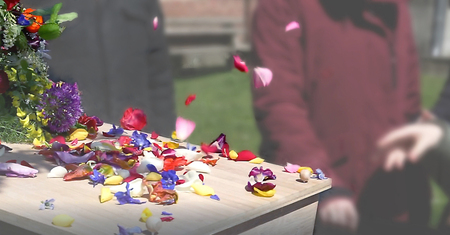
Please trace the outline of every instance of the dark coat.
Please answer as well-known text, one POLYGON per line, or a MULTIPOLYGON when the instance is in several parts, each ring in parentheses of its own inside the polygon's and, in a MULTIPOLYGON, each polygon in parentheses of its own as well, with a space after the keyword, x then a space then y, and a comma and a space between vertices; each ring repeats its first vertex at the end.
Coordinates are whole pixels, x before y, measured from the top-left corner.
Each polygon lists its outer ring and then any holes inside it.
POLYGON ((74 21, 63 23, 66 28, 60 38, 50 41, 48 46, 52 59, 47 61, 50 67, 49 73, 51 78, 77 82, 82 93, 82 101, 87 115, 95 115, 107 122, 117 124, 125 111, 128 107, 139 108, 146 112, 148 124, 144 130, 150 131, 154 130, 163 135, 169 136, 175 128, 175 116, 173 82, 169 61, 168 50, 164 35, 164 20, 158 0, 136 0, 132 1, 114 0, 23 0, 24 7, 45 8, 59 2, 64 2, 60 13, 77 12, 79 16, 74 21), (153 30, 153 19, 156 15, 159 19, 159 26, 158 30, 153 30))
POLYGON ((408 4, 406 0, 365 1, 360 0, 260 0, 255 13, 252 40, 257 66, 270 68, 273 72, 273 79, 270 86, 254 90, 254 100, 255 116, 263 137, 260 153, 267 160, 284 165, 288 162, 320 169, 333 178, 333 187, 349 189, 357 197, 369 177, 377 170, 384 159, 373 157, 376 141, 389 130, 416 118, 420 112, 419 73, 418 59, 412 33, 408 4), (292 21, 300 22, 300 28, 285 33, 285 26, 292 21))

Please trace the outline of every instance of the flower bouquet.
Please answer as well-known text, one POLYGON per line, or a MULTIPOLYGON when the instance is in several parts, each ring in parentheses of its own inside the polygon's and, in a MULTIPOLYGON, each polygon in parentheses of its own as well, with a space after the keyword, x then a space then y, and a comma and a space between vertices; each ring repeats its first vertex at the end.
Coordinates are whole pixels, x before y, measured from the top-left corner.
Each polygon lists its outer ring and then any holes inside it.
POLYGON ((48 41, 59 37, 64 29, 60 24, 64 22, 73 20, 77 17, 77 13, 58 14, 63 3, 57 4, 50 8, 36 10, 22 6, 19 0, 0 0, 0 139, 7 142, 18 142, 43 141, 51 139, 53 135, 70 134, 76 125, 83 126, 77 122, 83 113, 77 84, 55 83, 48 79, 47 71, 48 67, 44 59, 50 57, 47 53, 46 47, 48 41))

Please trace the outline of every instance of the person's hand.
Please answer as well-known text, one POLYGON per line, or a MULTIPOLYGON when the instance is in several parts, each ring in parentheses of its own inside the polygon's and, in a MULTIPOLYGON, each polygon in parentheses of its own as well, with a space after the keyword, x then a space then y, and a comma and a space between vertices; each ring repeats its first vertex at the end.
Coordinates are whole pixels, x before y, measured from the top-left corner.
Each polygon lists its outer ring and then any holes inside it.
POLYGON ((402 169, 406 161, 414 163, 418 162, 424 154, 427 151, 436 146, 443 136, 443 130, 438 126, 431 123, 417 123, 415 124, 407 125, 390 132, 381 139, 378 144, 379 150, 387 155, 383 167, 386 171, 390 171, 394 169, 402 169))
POLYGON ((338 227, 354 232, 356 232, 359 222, 359 215, 357 211, 356 207, 354 203, 350 198, 342 197, 336 198, 331 198, 324 202, 325 204, 320 206, 318 211, 318 215, 324 224, 338 227))

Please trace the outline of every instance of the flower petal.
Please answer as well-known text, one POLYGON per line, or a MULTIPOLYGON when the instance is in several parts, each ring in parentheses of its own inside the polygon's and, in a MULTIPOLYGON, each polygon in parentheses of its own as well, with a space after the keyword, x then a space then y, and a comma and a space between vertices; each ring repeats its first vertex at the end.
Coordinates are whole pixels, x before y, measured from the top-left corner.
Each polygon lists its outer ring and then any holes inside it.
POLYGON ((256 88, 265 87, 269 85, 271 83, 273 75, 272 71, 269 69, 268 68, 256 67, 254 70, 253 77, 254 87, 256 88))
POLYGON ((196 184, 192 184, 191 186, 194 190, 195 193, 202 196, 208 196, 215 195, 214 191, 215 190, 210 187, 205 185, 203 185, 199 183, 194 183, 196 184))
POLYGON ((187 106, 193 101, 196 99, 196 94, 192 94, 188 96, 185 101, 185 105, 187 106))
POLYGON ((285 32, 287 32, 294 29, 300 28, 300 24, 298 22, 294 21, 293 21, 289 23, 288 23, 285 28, 285 32))
POLYGON ((155 31, 158 27, 158 17, 154 17, 153 22, 153 28, 155 31))
POLYGON ((287 164, 284 168, 285 171, 289 173, 295 173, 299 171, 297 170, 301 167, 300 166, 295 164, 287 163, 287 164))
POLYGON ((275 192, 277 192, 273 189, 268 191, 262 191, 256 188, 254 188, 254 190, 253 194, 258 196, 265 197, 270 197, 274 196, 275 192))
POLYGON ((235 68, 242 72, 248 72, 248 69, 245 63, 241 59, 238 55, 235 55, 233 56, 234 60, 234 64, 235 68))
POLYGON ((254 154, 249 150, 244 150, 240 152, 239 151, 237 158, 233 160, 238 161, 249 161, 255 159, 257 156, 254 154))
POLYGON ((196 125, 195 122, 185 119, 181 117, 178 117, 176 121, 176 135, 179 140, 183 141, 187 139, 191 134, 194 130, 196 125))

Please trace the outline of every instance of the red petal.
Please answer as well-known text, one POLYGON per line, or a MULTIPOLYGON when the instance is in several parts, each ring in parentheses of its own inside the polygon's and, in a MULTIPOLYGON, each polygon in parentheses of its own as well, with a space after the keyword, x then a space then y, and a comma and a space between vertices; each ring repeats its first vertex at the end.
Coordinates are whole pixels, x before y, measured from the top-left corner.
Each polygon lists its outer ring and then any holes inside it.
POLYGON ((124 114, 120 121, 122 127, 127 130, 137 130, 139 131, 143 129, 143 128, 147 123, 146 116, 144 112, 140 109, 138 109, 128 108, 124 113, 124 114))
POLYGON ((199 174, 199 178, 203 183, 204 179, 204 178, 203 174, 199 174))
POLYGON ((188 96, 185 101, 185 105, 187 106, 193 101, 196 99, 196 94, 192 94, 188 96))
POLYGON ((207 154, 211 153, 215 153, 217 149, 217 147, 208 145, 204 143, 202 143, 201 146, 201 150, 207 154))
POLYGON ((65 138, 62 136, 57 136, 55 137, 49 141, 49 144, 51 144, 56 141, 62 144, 66 144, 65 138))
POLYGON ((182 184, 186 182, 186 180, 181 179, 177 181, 176 180, 176 185, 178 185, 182 184))
POLYGON ((149 138, 153 139, 157 139, 159 136, 154 130, 151 134, 151 137, 149 138))
POLYGON ((77 138, 75 139, 69 144, 74 145, 78 144, 78 139, 77 138))
POLYGON ((234 64, 235 68, 242 72, 248 72, 248 69, 246 65, 245 64, 238 55, 235 55, 233 56, 234 60, 234 64))
POLYGON ((5 162, 7 163, 17 163, 17 160, 11 159, 13 160, 9 160, 5 162))
POLYGON ((257 156, 250 151, 248 150, 244 150, 238 153, 238 157, 234 160, 237 161, 249 161, 256 158, 257 156))
POLYGON ((102 132, 103 136, 108 137, 115 137, 115 135, 108 134, 107 132, 102 132))
POLYGON ((168 217, 161 217, 161 221, 164 222, 169 222, 173 220, 174 218, 170 216, 166 216, 168 217))
POLYGON ((20 164, 24 166, 29 167, 35 169, 34 167, 30 165, 27 161, 23 160, 22 160, 20 164))
POLYGON ((131 144, 129 143, 133 140, 129 137, 127 136, 120 136, 118 139, 120 145, 123 146, 129 144, 131 144))

